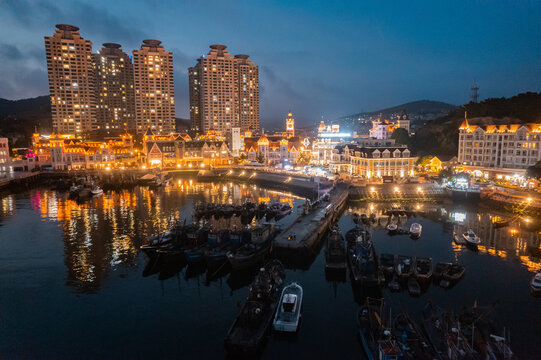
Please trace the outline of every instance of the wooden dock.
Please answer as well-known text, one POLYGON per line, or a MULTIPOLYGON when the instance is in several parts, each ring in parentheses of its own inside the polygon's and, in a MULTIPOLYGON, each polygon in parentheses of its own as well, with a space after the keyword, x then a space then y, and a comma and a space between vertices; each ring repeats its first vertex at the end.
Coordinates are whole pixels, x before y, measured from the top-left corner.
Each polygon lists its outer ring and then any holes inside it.
POLYGON ((329 201, 323 201, 311 210, 309 214, 305 215, 300 215, 296 221, 290 226, 282 231, 274 238, 274 247, 279 249, 302 250, 309 250, 315 246, 323 236, 332 222, 339 218, 346 204, 349 193, 347 184, 341 183, 335 186, 330 192, 330 197, 329 201))

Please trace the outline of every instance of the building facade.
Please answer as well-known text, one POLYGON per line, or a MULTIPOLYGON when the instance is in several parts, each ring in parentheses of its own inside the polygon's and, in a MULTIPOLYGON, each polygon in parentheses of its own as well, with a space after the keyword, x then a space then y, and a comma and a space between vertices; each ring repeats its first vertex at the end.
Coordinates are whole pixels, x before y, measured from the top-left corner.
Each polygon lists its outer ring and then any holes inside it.
POLYGON ((541 124, 523 124, 489 125, 479 126, 471 125, 466 118, 459 128, 459 139, 458 160, 460 164, 468 169, 484 173, 486 177, 497 177, 514 174, 523 175, 528 167, 535 165, 537 161, 541 160, 541 124))
POLYGON ((208 130, 216 130, 225 135, 233 127, 240 127, 242 131, 259 131, 259 88, 258 67, 249 60, 247 55, 241 55, 231 56, 224 45, 216 44, 210 46, 211 49, 209 53, 199 58, 196 65, 188 69, 189 76, 190 109, 191 129, 205 134, 208 130))
POLYGON ((32 139, 33 145, 32 157, 34 160, 34 165, 42 167, 49 166, 56 170, 68 170, 101 169, 117 167, 121 167, 129 165, 135 165, 135 161, 133 145, 133 137, 129 134, 125 133, 118 136, 109 138, 104 141, 90 141, 71 135, 56 134, 46 135, 34 134, 32 139))
POLYGON ((9 169, 10 163, 10 154, 9 149, 8 138, 7 138, 0 136, 0 172, 7 172, 11 169, 9 169))
POLYGON ((54 131, 73 134, 83 134, 96 130, 96 103, 94 94, 95 86, 94 68, 92 54, 92 42, 81 37, 78 27, 72 25, 58 24, 56 32, 51 36, 45 37, 45 44, 53 127, 54 131))
POLYGON ((97 98, 96 121, 97 119, 97 131, 101 133, 109 135, 113 134, 116 135, 127 131, 135 134, 136 127, 135 120, 135 94, 133 80, 133 67, 131 58, 125 52, 121 50, 121 45, 113 43, 105 43, 100 51, 94 55, 95 72, 96 78, 95 83, 96 87, 95 94, 97 98))
POLYGON ((135 108, 136 130, 137 134, 144 134, 149 127, 155 132, 161 134, 166 134, 174 132, 175 128, 175 113, 174 90, 173 65, 173 53, 165 51, 159 40, 144 40, 141 49, 133 51, 134 84, 135 94, 135 108))
POLYGON ((404 146, 382 147, 365 147, 351 144, 338 146, 333 150, 332 160, 329 167, 336 173, 355 175, 368 179, 373 178, 380 178, 386 176, 392 176, 396 178, 402 178, 414 175, 414 170, 417 157, 413 156, 410 150, 404 146))
POLYGON ((212 132, 193 139, 186 133, 177 133, 166 135, 155 135, 149 129, 143 138, 143 151, 147 165, 152 167, 171 168, 195 168, 220 166, 224 166, 232 164, 232 160, 229 149, 225 140, 221 137, 212 132))

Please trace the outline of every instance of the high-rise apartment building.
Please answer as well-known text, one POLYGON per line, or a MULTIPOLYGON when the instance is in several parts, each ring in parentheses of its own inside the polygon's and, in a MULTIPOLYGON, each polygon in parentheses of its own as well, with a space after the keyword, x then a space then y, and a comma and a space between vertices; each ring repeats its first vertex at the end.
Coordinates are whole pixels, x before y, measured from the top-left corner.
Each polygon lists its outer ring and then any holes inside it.
POLYGON ((237 78, 236 86, 238 95, 237 100, 237 108, 239 120, 239 126, 244 130, 259 131, 259 81, 258 66, 254 65, 252 61, 247 58, 250 56, 242 54, 243 55, 235 55, 236 64, 235 71, 237 78))
POLYGON ((211 51, 197 60, 197 64, 189 69, 190 113, 192 130, 203 132, 210 130, 216 130, 226 135, 232 127, 240 127, 242 131, 252 130, 257 132, 259 128, 259 90, 258 67, 249 60, 247 55, 241 55, 231 56, 224 45, 210 45, 211 51))
POLYGON ((175 131, 175 114, 174 91, 173 68, 173 53, 165 51, 159 40, 144 40, 140 50, 133 50, 134 85, 135 93, 136 133, 143 133, 150 128, 155 133, 167 134, 175 131))
POLYGON ((73 134, 81 134, 90 132, 96 129, 96 120, 95 116, 96 104, 94 93, 94 71, 92 55, 92 45, 91 41, 83 39, 79 33, 79 28, 72 25, 58 24, 56 32, 51 36, 45 37, 45 44, 53 125, 54 131, 73 134))
POLYGON ((95 83, 96 87, 95 94, 97 98, 97 107, 96 111, 97 129, 98 133, 117 135, 122 132, 135 132, 136 127, 135 120, 135 95, 133 79, 133 67, 131 59, 125 52, 121 50, 121 45, 113 43, 105 43, 100 51, 94 55, 95 71, 96 79, 95 83))

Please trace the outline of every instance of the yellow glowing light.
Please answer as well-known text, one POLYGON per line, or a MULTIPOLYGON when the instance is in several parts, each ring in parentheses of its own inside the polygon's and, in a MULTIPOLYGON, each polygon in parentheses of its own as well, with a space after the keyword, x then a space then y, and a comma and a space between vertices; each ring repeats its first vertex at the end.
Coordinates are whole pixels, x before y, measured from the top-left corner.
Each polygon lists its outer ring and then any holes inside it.
POLYGON ((144 165, 141 166, 142 169, 146 169, 146 166, 144 165))
POLYGON ((201 168, 204 168, 205 166, 205 164, 203 162, 201 165, 201 168))
POLYGON ((182 166, 179 164, 177 164, 177 168, 180 168, 182 166))
POLYGON ((241 174, 241 176, 244 176, 245 175, 245 171, 242 171, 241 174))
POLYGON ((191 168, 192 166, 191 162, 188 166, 191 168))
POLYGON ((373 188, 372 186, 370 189, 371 192, 374 192, 375 190, 374 186, 373 188))
POLYGON ((399 191, 399 188, 398 187, 394 187, 394 191, 397 192, 399 191))
POLYGON ((529 202, 533 201, 532 200, 531 196, 530 198, 529 196, 526 200, 529 202))
POLYGON ((107 171, 110 171, 111 169, 108 165, 106 168, 107 171))
POLYGON ((422 190, 421 187, 417 187, 417 191, 420 192, 422 190))

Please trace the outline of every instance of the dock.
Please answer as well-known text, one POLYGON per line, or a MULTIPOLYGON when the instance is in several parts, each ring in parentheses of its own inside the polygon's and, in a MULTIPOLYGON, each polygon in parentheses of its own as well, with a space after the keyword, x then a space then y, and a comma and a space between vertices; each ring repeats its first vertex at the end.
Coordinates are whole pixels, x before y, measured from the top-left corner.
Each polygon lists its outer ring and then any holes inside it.
POLYGON ((293 224, 279 233, 274 240, 274 247, 279 249, 302 250, 309 250, 316 246, 327 230, 330 224, 339 218, 346 205, 349 193, 348 185, 344 183, 339 183, 329 193, 330 196, 329 201, 322 201, 316 206, 306 215, 300 215, 293 224))

